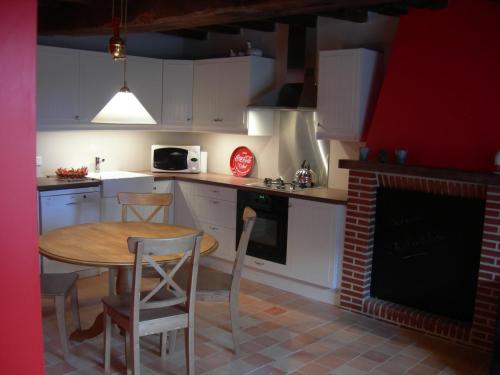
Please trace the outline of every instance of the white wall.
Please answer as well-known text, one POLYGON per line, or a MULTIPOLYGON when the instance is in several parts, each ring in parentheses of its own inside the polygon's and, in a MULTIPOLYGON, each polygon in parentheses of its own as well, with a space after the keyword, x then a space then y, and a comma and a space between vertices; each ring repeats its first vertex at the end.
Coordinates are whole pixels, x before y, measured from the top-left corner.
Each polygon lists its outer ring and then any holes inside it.
POLYGON ((37 168, 37 176, 53 175, 55 170, 59 167, 75 167, 88 166, 90 171, 94 171, 94 157, 98 156, 107 159, 101 166, 102 170, 117 170, 142 171, 150 169, 150 148, 152 144, 181 145, 201 145, 203 150, 208 152, 208 172, 231 174, 229 167, 230 155, 235 148, 242 145, 249 147, 256 157, 256 164, 250 176, 262 178, 269 176, 276 176, 278 168, 278 141, 277 136, 269 137, 254 137, 241 135, 186 133, 149 132, 133 131, 105 131, 45 131, 37 133, 37 155, 42 156, 43 165, 37 168))

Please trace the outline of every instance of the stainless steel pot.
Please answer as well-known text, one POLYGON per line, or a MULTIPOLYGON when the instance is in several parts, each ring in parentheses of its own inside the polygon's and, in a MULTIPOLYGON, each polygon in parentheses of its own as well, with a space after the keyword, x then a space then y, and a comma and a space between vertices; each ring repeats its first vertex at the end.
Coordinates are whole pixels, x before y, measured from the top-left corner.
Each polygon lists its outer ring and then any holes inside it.
POLYGON ((298 182, 301 187, 310 187, 314 186, 315 181, 315 177, 314 173, 310 168, 310 163, 306 160, 305 159, 302 163, 301 167, 295 174, 295 181, 298 182))

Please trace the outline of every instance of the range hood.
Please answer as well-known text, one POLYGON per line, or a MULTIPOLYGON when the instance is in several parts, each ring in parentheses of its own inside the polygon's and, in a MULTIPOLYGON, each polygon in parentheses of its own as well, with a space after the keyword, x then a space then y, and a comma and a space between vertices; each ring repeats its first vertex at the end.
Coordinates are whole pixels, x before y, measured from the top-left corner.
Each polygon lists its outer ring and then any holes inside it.
POLYGON ((290 27, 288 38, 287 71, 287 78, 283 84, 253 101, 247 108, 254 109, 292 110, 307 111, 313 111, 316 109, 317 95, 317 90, 314 78, 314 69, 305 67, 306 63, 306 28, 290 27))

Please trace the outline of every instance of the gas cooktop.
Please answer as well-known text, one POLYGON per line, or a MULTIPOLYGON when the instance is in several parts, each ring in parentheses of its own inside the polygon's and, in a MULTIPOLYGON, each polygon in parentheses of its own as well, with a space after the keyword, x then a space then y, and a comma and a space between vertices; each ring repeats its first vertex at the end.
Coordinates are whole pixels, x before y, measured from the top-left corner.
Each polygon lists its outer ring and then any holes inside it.
POLYGON ((298 191, 314 187, 298 183, 297 181, 286 182, 283 178, 279 177, 275 179, 269 178, 265 178, 262 182, 258 182, 246 184, 246 186, 258 187, 272 190, 289 191, 298 191))

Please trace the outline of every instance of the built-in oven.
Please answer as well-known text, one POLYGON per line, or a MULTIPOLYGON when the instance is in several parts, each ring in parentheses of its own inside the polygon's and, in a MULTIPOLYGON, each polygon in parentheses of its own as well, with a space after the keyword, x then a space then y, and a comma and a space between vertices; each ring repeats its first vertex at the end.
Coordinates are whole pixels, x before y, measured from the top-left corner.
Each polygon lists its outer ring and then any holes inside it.
POLYGON ((151 172, 171 172, 194 173, 200 173, 201 155, 201 146, 178 146, 156 145, 151 145, 151 172))
POLYGON ((248 206, 256 212, 257 217, 250 238, 247 250, 247 255, 282 264, 286 264, 287 256, 287 240, 288 208, 289 204, 288 197, 281 196, 252 191, 238 190, 237 195, 237 239, 239 240, 243 227, 243 222, 242 217, 244 208, 248 206))

